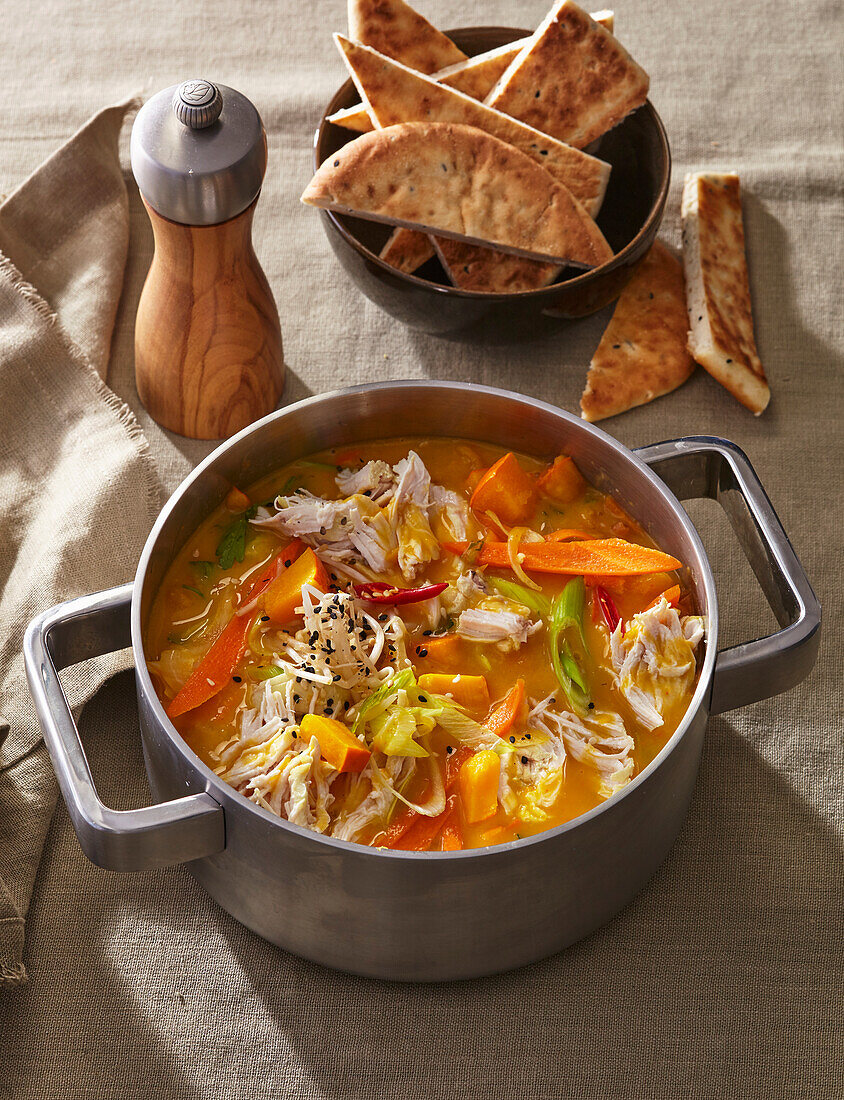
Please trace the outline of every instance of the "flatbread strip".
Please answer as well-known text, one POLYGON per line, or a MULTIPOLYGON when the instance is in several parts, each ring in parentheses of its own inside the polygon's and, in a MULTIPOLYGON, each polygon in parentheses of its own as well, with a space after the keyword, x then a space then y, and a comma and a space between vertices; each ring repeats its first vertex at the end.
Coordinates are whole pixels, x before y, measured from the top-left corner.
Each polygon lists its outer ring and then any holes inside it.
POLYGON ((552 283, 563 268, 559 264, 527 259, 463 242, 431 236, 429 240, 436 251, 447 274, 455 286, 464 290, 489 293, 516 293, 542 288, 552 283))
POLYGON ((504 142, 474 127, 441 123, 403 123, 360 136, 332 155, 319 169, 301 197, 304 203, 377 221, 419 229, 471 243, 491 245, 517 255, 594 268, 609 259, 613 253, 597 226, 569 191, 531 158, 504 142))
POLYGON ((452 123, 476 127, 522 151, 566 187, 591 215, 596 215, 603 200, 610 171, 609 165, 485 106, 458 91, 438 84, 430 78, 407 67, 369 48, 335 33, 335 41, 375 125, 381 128, 407 122, 452 123))
MULTIPOLYGON (((530 40, 530 36, 456 63, 433 73, 434 79, 481 101, 487 96, 512 61, 530 40)), ((365 107, 360 103, 328 116, 327 121, 358 132, 368 132, 374 128, 365 107)), ((592 13, 592 18, 612 33, 614 29, 614 14, 610 9, 592 13)), ((379 51, 412 68, 416 68, 405 54, 383 50, 379 51)), ((360 38, 350 31, 349 37, 378 49, 376 44, 360 38)))
POLYGON ((582 148, 622 121, 625 116, 645 102, 649 85, 648 75, 608 31, 570 0, 561 0, 547 15, 528 44, 514 60, 485 100, 487 104, 578 148, 582 148))
POLYGON ((590 422, 616 415, 673 391, 689 378, 695 366, 686 346, 687 324, 683 271, 681 263, 664 245, 657 241, 622 292, 608 326, 592 359, 581 401, 582 418, 590 422))
POLYGON ((689 326, 688 348, 696 360, 743 404, 758 416, 770 401, 770 389, 755 344, 741 205, 739 177, 735 174, 694 173, 686 176, 682 199, 683 245, 689 326))
POLYGON ((348 0, 348 23, 349 37, 407 65, 414 69, 427 74, 466 60, 467 56, 446 36, 420 14, 402 0, 348 0))

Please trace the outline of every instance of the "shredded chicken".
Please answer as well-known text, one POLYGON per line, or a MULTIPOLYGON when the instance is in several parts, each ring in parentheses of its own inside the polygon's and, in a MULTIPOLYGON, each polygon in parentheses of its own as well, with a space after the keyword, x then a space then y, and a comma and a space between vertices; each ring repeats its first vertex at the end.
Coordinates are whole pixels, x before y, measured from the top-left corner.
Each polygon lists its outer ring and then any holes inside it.
POLYGON ((386 514, 394 531, 398 546, 398 563, 404 577, 409 580, 414 578, 419 567, 439 558, 439 544, 431 529, 428 517, 431 482, 430 475, 419 456, 412 450, 394 468, 397 480, 395 491, 386 509, 386 514))
POLYGON ((703 636, 703 621, 698 615, 682 618, 663 596, 653 607, 633 616, 622 635, 620 622, 610 637, 610 657, 616 675, 615 683, 630 705, 640 723, 649 731, 663 725, 665 712, 688 691, 695 675, 695 649, 703 636))
POLYGON ((355 494, 366 494, 380 506, 384 506, 392 496, 395 490, 397 480, 392 467, 382 460, 371 460, 358 470, 346 469, 340 470, 334 479, 338 488, 345 498, 355 494))
POLYGON ((634 739, 628 734, 620 717, 612 712, 594 710, 584 719, 570 712, 554 709, 555 697, 550 696, 531 707, 529 720, 550 735, 561 739, 567 751, 574 759, 595 766, 601 778, 599 792, 605 799, 628 783, 633 774, 634 762, 631 755, 635 747, 634 739))
POLYGON ((441 598, 443 605, 450 614, 456 615, 465 610, 479 598, 486 595, 489 590, 483 575, 476 571, 471 570, 464 572, 460 572, 446 591, 442 593, 441 598))
POLYGON ((276 498, 276 514, 265 519, 257 517, 251 522, 256 525, 276 530, 289 537, 297 537, 320 551, 322 557, 331 563, 333 555, 340 563, 352 564, 361 560, 377 575, 389 573, 395 560, 397 546, 396 535, 383 510, 368 497, 362 494, 355 494, 343 500, 326 500, 301 490, 289 496, 276 498))
POLYGON ((505 651, 517 648, 526 642, 531 635, 541 628, 541 622, 533 622, 528 610, 509 600, 499 597, 493 596, 486 599, 478 606, 462 611, 457 622, 457 633, 468 640, 498 644, 499 648, 505 651))
POLYGON ((431 485, 429 494, 432 514, 441 522, 449 538, 459 542, 468 540, 470 525, 470 511, 467 499, 456 492, 437 485, 431 485))

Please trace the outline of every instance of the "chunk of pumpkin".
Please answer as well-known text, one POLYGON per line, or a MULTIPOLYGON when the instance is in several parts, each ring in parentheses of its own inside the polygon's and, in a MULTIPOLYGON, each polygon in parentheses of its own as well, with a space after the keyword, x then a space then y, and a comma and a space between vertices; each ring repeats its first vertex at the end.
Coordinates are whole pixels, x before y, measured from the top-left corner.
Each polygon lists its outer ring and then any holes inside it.
POLYGON ((275 624, 284 625, 296 617, 296 608, 301 606, 302 588, 306 583, 324 592, 329 588, 329 578, 323 565, 311 548, 307 548, 297 559, 268 586, 261 599, 261 605, 264 612, 275 624))
POLYGON ((587 489, 587 483, 580 473, 572 459, 566 455, 558 455, 548 470, 539 477, 537 484, 540 492, 555 503, 565 507, 573 501, 587 489))
POLYGON ((536 480, 525 472, 512 452, 508 452, 488 469, 475 488, 470 501, 471 507, 480 513, 493 512, 498 519, 509 526, 528 522, 535 508, 536 500, 536 480))
POLYGON ((431 637, 425 638, 415 646, 414 658, 448 670, 456 671, 466 665, 466 647, 462 638, 453 631, 439 637, 431 637))
POLYGON ((459 704, 471 710, 484 711, 489 710, 490 700, 486 678, 481 675, 460 675, 452 676, 444 674, 431 673, 419 676, 418 683, 423 691, 441 695, 449 694, 459 704))
POLYGON ((464 816, 467 823, 472 824, 487 820, 496 814, 498 803, 498 791, 500 771, 500 760, 497 754, 491 750, 483 750, 476 753, 461 766, 458 783, 463 807, 464 816))
POLYGON ((301 736, 308 741, 312 736, 318 739, 322 758, 339 772, 359 772, 363 770, 371 756, 370 750, 358 740, 347 726, 333 718, 309 713, 303 716, 300 726, 301 736))

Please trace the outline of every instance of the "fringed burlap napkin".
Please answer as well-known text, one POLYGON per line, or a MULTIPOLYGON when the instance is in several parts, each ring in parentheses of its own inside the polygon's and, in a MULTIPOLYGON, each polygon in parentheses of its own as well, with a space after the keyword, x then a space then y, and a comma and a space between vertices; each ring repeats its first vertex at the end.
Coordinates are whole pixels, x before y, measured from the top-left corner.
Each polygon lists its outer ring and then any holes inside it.
MULTIPOLYGON (((130 101, 101 111, 0 205, 0 624, 0 983, 21 982, 26 976, 22 958, 25 917, 57 790, 28 692, 20 653, 24 628, 34 615, 55 602, 127 581, 158 507, 158 489, 143 436, 132 414, 105 385, 112 329, 121 291, 129 234, 127 194, 118 156, 118 138, 126 112, 136 104, 130 101)), ((72 673, 64 677, 73 704, 83 703, 72 673)), ((102 663, 104 672, 116 667, 114 659, 102 663)))

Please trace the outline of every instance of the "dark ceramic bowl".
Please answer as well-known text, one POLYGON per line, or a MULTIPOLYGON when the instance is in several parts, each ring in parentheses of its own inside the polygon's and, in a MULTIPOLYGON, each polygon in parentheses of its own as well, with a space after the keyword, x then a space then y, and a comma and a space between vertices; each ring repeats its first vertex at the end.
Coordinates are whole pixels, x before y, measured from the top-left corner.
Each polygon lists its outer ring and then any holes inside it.
MULTIPOLYGON (((377 256, 392 230, 386 225, 320 210, 325 232, 338 259, 366 296, 399 321, 426 332, 468 340, 490 337, 520 340, 560 321, 588 316, 615 300, 652 244, 662 218, 670 180, 670 152, 665 130, 650 101, 589 147, 589 152, 608 162, 612 168, 606 196, 597 221, 615 254, 611 261, 585 273, 566 268, 559 281, 546 288, 518 293, 490 294, 459 290, 450 284, 438 260, 430 260, 414 275, 402 274, 377 256)), ((327 116, 360 100, 352 81, 348 80, 330 101, 315 136, 314 168, 358 135, 326 121, 327 116)), ((526 36, 529 31, 503 27, 474 27, 447 32, 466 54, 472 56, 526 36)))

